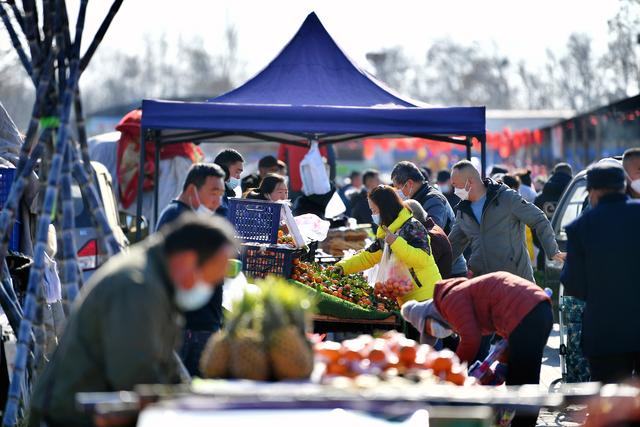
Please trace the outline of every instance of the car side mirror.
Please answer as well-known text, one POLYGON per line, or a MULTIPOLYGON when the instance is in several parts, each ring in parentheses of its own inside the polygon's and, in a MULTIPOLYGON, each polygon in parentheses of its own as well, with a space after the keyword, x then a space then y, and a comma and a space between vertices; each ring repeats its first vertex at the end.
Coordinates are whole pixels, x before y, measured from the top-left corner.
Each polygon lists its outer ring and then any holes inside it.
MULTIPOLYGON (((135 238, 137 230, 137 216, 128 212, 124 211, 119 211, 119 217, 122 231, 126 236, 130 242, 136 242, 135 238)), ((142 216, 141 219, 140 229, 141 231, 141 240, 147 237, 149 233, 149 223, 146 217, 142 216)))

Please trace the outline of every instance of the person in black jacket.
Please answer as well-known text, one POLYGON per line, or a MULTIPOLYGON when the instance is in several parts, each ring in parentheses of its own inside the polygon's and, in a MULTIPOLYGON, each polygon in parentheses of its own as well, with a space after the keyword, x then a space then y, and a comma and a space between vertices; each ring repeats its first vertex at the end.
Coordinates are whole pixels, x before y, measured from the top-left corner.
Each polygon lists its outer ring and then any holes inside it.
POLYGON ((375 233, 377 228, 376 224, 373 222, 371 210, 368 201, 368 193, 380 184, 379 171, 371 169, 364 172, 362 176, 363 188, 351 195, 350 204, 351 202, 351 217, 355 218, 358 224, 371 224, 375 233))
POLYGON ((586 304, 583 317, 582 344, 583 352, 589 361, 592 381, 611 383, 619 382, 640 371, 640 290, 639 281, 640 269, 638 245, 640 241, 640 201, 629 199, 625 192, 625 173, 621 166, 614 161, 602 161, 587 169, 587 186, 591 208, 566 227, 567 238, 567 256, 561 277, 566 294, 584 300, 586 304))
MULTIPOLYGON (((423 174, 415 164, 407 161, 403 161, 396 164, 392 170, 391 177, 394 187, 398 189, 402 198, 415 200, 419 202, 428 215, 437 225, 443 229, 446 234, 450 233, 455 222, 455 214, 446 197, 426 180, 423 174)), ((453 260, 452 273, 454 277, 465 277, 467 274, 466 262, 462 254, 453 260)))
POLYGON ((240 176, 244 170, 244 158, 242 155, 232 148, 227 148, 218 153, 218 154, 213 162, 214 163, 221 167, 225 174, 224 184, 225 186, 224 195, 222 198, 222 203, 216 212, 219 215, 226 217, 229 213, 229 198, 233 198, 236 197, 236 190, 240 185, 240 176))
MULTIPOLYGON (((572 169, 570 165, 566 163, 558 163, 554 168, 551 176, 544 186, 540 194, 535 198, 534 203, 538 208, 542 210, 550 221, 551 221, 559 200, 572 179, 572 169)), ((543 271, 545 267, 545 260, 541 245, 534 231, 533 240, 535 245, 539 250, 537 260, 537 266, 538 270, 543 271)))

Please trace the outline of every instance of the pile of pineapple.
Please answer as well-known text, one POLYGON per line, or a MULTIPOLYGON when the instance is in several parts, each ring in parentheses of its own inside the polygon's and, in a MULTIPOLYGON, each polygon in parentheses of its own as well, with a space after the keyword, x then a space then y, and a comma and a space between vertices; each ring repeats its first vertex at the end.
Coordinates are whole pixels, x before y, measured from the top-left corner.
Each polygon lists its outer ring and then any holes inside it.
POLYGON ((200 370, 205 378, 225 378, 246 379, 259 381, 304 379, 309 378, 314 366, 314 354, 312 346, 305 333, 309 325, 312 303, 306 293, 277 278, 268 278, 260 283, 261 293, 245 293, 243 297, 234 307, 232 313, 226 321, 226 330, 217 332, 210 338, 200 360, 200 370))

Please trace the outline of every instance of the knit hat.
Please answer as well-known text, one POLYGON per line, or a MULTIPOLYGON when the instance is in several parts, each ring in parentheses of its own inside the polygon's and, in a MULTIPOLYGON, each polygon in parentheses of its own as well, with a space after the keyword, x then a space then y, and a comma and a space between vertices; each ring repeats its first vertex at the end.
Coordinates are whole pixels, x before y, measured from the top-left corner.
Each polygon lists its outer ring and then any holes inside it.
POLYGON ((437 339, 426 333, 425 326, 428 317, 436 320, 444 325, 448 326, 448 322, 446 322, 437 309, 432 299, 420 302, 411 300, 402 305, 401 310, 402 317, 419 331, 420 335, 420 343, 425 344, 434 345, 437 339))

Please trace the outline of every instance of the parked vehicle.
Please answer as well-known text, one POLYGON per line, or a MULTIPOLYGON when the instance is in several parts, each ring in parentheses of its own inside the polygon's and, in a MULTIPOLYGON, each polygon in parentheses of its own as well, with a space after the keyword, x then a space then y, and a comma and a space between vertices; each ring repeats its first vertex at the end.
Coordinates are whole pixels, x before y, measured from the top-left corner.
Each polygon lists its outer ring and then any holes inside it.
MULTIPOLYGON (((95 270, 105 263, 108 258, 107 251, 100 247, 98 236, 87 202, 83 199, 79 185, 75 182, 72 187, 72 195, 74 202, 75 224, 74 237, 77 250, 79 266, 83 273, 83 283, 87 280, 95 270)), ((118 244, 124 249, 128 247, 129 242, 122 229, 115 195, 112 184, 112 179, 106 167, 100 163, 92 161, 91 164, 93 168, 95 181, 97 185, 97 190, 107 218, 118 244)))

